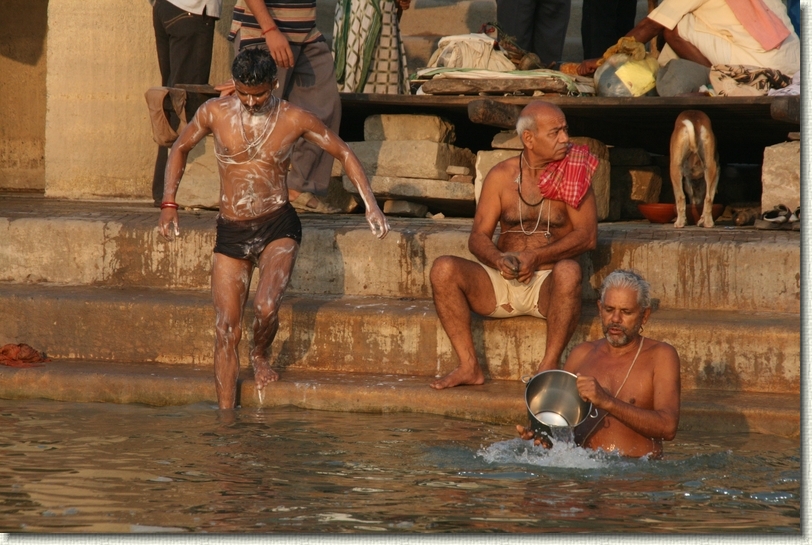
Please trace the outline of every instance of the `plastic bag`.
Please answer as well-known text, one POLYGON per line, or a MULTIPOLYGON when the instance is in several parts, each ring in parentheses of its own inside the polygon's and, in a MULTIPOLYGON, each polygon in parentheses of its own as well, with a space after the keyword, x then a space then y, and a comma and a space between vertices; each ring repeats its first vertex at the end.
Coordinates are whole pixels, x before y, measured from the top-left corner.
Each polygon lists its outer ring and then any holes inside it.
POLYGON ((598 96, 611 97, 636 97, 645 95, 656 96, 656 77, 659 67, 657 60, 651 56, 646 56, 641 60, 634 60, 627 54, 618 53, 611 56, 597 69, 594 76, 596 92, 598 96))

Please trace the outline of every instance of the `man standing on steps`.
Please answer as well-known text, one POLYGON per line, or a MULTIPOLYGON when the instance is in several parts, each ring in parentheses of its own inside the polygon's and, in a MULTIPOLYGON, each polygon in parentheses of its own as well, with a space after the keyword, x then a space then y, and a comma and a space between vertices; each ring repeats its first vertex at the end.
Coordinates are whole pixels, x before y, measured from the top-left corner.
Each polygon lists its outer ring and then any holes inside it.
POLYGON ((364 201, 367 220, 375 236, 382 238, 389 232, 389 226, 374 197, 360 162, 347 145, 312 114, 272 95, 278 85, 275 62, 264 50, 248 49, 238 54, 232 66, 235 94, 209 100, 200 107, 171 149, 166 170, 166 183, 159 222, 159 232, 170 240, 179 233, 175 195, 186 165, 188 154, 200 140, 210 133, 214 134, 221 184, 220 203, 212 268, 212 292, 216 314, 214 364, 217 398, 221 409, 235 407, 239 369, 238 354, 242 317, 254 268, 259 268, 259 278, 254 299, 253 338, 249 353, 258 392, 279 377, 269 363, 269 350, 278 329, 279 306, 293 269, 302 235, 301 223, 289 200, 285 181, 292 149, 300 137, 317 145, 339 160, 364 201))
MULTIPOLYGON (((671 440, 675 437, 679 421, 680 403, 680 360, 674 346, 642 337, 643 327, 651 313, 651 302, 648 283, 637 273, 627 270, 616 270, 609 274, 602 284, 598 306, 604 338, 580 344, 571 351, 563 370, 578 374, 577 385, 580 396, 591 403, 597 411, 597 416, 587 418, 574 432, 577 443, 586 448, 617 452, 623 456, 639 457, 647 455, 654 457, 661 457, 663 440, 671 440)), ((520 436, 526 440, 535 437, 532 430, 517 425, 520 436)), ((546 440, 539 437, 534 439, 537 446, 546 440)))
POLYGON ((585 147, 570 144, 565 116, 556 105, 535 100, 522 110, 515 128, 524 146, 520 155, 497 164, 485 178, 468 245, 477 262, 454 256, 443 256, 434 261, 430 276, 437 313, 459 359, 459 366, 430 385, 436 389, 484 383, 485 376, 477 361, 471 328, 470 311, 495 319, 526 315, 547 319, 546 351, 537 371, 556 368, 580 318, 582 273, 576 257, 597 245, 597 209, 590 181, 599 161, 585 147), (498 242, 494 243, 493 238, 497 224, 501 227, 498 242))

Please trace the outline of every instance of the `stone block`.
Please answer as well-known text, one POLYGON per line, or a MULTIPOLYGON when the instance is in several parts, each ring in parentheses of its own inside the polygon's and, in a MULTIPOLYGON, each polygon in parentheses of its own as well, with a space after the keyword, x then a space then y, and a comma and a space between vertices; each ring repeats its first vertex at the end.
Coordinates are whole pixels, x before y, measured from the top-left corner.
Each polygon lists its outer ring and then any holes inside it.
POLYGON ((761 207, 762 211, 769 211, 779 204, 785 204, 791 211, 800 205, 800 175, 801 141, 791 141, 765 147, 762 169, 762 186, 761 207))
POLYGON ((350 213, 355 211, 360 205, 359 201, 360 197, 351 193, 344 189, 343 184, 342 176, 331 176, 329 181, 327 194, 322 199, 329 205, 339 209, 345 213, 350 213))
POLYGON ((595 194, 597 211, 598 221, 605 221, 610 216, 610 164, 608 147, 600 141, 589 137, 570 137, 571 142, 577 145, 584 145, 588 146, 590 152, 598 158, 599 163, 592 179, 592 187, 595 194))
POLYGON ((474 177, 471 175, 454 175, 447 181, 457 183, 466 183, 468 184, 473 183, 474 177))
POLYGON ((454 125, 439 116, 427 115, 404 115, 383 114, 368 116, 364 122, 364 141, 388 141, 425 140, 438 143, 452 144, 455 140, 455 130, 454 125))
MULTIPOLYGON (((432 179, 423 179, 381 176, 372 176, 369 180, 373 193, 377 199, 405 200, 426 205, 433 213, 442 212, 449 216, 455 216, 472 217, 475 209, 474 185, 456 183, 432 179)), ((358 193, 347 176, 343 176, 343 183, 344 189, 354 194, 358 193)))
POLYGON ((384 204, 383 211, 386 215, 406 217, 410 217, 425 218, 429 208, 424 204, 420 204, 403 200, 386 200, 384 204))
POLYGON ((610 174, 611 168, 608 159, 598 159, 599 163, 592 179, 592 187, 595 195, 598 221, 604 221, 608 219, 610 214, 610 199, 611 191, 610 174))
POLYGON ((610 161, 610 152, 608 146, 599 140, 593 138, 580 136, 570 137, 571 142, 576 145, 586 145, 591 153, 600 159, 610 161))
POLYGON ((610 199, 608 220, 613 221, 624 219, 642 219, 643 217, 637 209, 637 203, 654 203, 659 201, 659 197, 662 186, 662 179, 659 168, 654 166, 647 167, 643 166, 633 168, 612 166, 610 177, 610 199))
POLYGON ((342 167, 341 163, 338 159, 334 159, 331 172, 331 177, 340 177, 344 175, 343 167, 342 167))
POLYGON ((482 184, 485 178, 490 171, 492 167, 501 162, 512 157, 518 156, 521 150, 503 149, 489 151, 484 150, 477 153, 476 160, 476 176, 474 182, 474 187, 476 202, 478 202, 481 191, 482 184))
POLYGON ((495 135, 491 144, 492 148, 497 149, 508 149, 521 151, 524 145, 514 129, 511 131, 503 131, 495 135))
POLYGON ((449 176, 446 171, 449 166, 461 166, 473 169, 475 160, 474 154, 466 148, 459 148, 449 144, 432 142, 425 140, 406 140, 402 141, 382 141, 348 142, 349 146, 358 157, 368 177, 377 176, 441 180, 448 180, 449 176))
POLYGON ((611 147, 609 150, 609 159, 612 166, 644 166, 651 165, 651 158, 648 152, 641 148, 629 148, 611 147))
POLYGON ((446 169, 446 173, 452 176, 459 175, 466 176, 471 173, 471 169, 467 167, 459 166, 450 166, 446 169))
POLYGON ((220 196, 220 181, 217 160, 214 154, 214 137, 209 135, 196 145, 190 152, 187 159, 187 165, 176 195, 176 201, 181 207, 219 209, 220 196))

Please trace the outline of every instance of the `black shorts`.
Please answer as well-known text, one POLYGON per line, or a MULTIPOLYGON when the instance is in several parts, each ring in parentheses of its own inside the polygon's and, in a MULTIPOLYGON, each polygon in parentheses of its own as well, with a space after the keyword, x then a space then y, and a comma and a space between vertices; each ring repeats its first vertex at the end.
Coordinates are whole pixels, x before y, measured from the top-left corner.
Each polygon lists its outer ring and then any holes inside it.
POLYGON ((229 220, 218 216, 217 223, 216 243, 213 251, 233 258, 249 260, 256 264, 261 253, 269 243, 284 238, 290 238, 301 244, 302 229, 299 217, 290 203, 286 203, 283 207, 265 216, 243 221, 229 220))

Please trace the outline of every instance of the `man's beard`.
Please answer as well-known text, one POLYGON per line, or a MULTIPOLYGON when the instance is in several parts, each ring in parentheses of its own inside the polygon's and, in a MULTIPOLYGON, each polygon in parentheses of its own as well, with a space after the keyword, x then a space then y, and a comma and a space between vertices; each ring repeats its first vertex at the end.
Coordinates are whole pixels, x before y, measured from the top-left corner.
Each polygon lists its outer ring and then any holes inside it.
POLYGON ((628 345, 634 340, 638 333, 642 324, 642 320, 638 320, 632 327, 628 329, 619 324, 606 324, 602 325, 603 332, 607 342, 614 347, 620 347, 628 345), (619 335, 610 335, 608 331, 612 328, 619 329, 622 333, 619 335))

